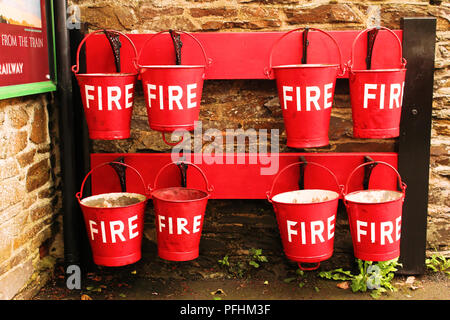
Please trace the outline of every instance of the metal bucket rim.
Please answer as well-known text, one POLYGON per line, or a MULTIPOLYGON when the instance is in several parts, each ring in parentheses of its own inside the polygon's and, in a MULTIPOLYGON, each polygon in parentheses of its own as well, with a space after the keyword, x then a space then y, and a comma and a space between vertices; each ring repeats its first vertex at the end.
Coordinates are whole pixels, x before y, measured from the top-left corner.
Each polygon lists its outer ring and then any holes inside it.
POLYGON ((178 69, 182 69, 186 68, 187 69, 202 68, 206 68, 206 66, 204 65, 144 65, 139 67, 142 69, 171 69, 169 68, 178 69))
POLYGON ((110 193, 105 193, 94 195, 84 198, 80 200, 80 205, 90 208, 99 209, 103 210, 104 209, 118 209, 127 208, 139 205, 148 200, 146 196, 142 194, 138 193, 122 192, 114 192, 110 193), (125 206, 109 207, 99 207, 86 205, 84 202, 87 200, 91 200, 94 198, 101 198, 99 197, 104 196, 106 195, 130 195, 136 197, 140 199, 142 196, 142 200, 137 203, 125 206))
POLYGON ((334 201, 339 200, 340 196, 336 191, 324 189, 304 189, 302 190, 293 190, 280 193, 277 194, 272 197, 271 200, 273 203, 285 205, 313 205, 322 204, 334 201), (326 191, 336 195, 336 197, 335 198, 324 201, 315 202, 299 203, 282 202, 274 200, 275 197, 281 194, 283 194, 293 192, 297 192, 300 191, 326 191))
POLYGON ((287 65, 284 65, 272 66, 273 69, 292 68, 319 68, 334 67, 338 68, 339 66, 339 64, 291 64, 287 65))
POLYGON ((349 203, 365 205, 371 205, 384 204, 394 202, 396 202, 400 200, 403 200, 404 196, 404 193, 400 192, 401 191, 382 189, 370 189, 366 190, 357 190, 352 192, 345 195, 344 196, 344 200, 348 202, 349 203), (358 201, 350 200, 346 197, 353 195, 357 193, 367 193, 371 191, 385 191, 394 193, 399 194, 399 198, 391 200, 379 202, 362 202, 358 201))
POLYGON ((139 74, 137 73, 84 73, 80 74, 76 74, 76 77, 123 77, 132 76, 136 76, 139 74))
POLYGON ((388 69, 374 69, 366 70, 368 69, 353 70, 352 68, 351 73, 368 73, 385 72, 398 72, 405 71, 408 69, 404 68, 392 68, 388 69))
POLYGON ((181 187, 168 187, 164 188, 161 188, 154 190, 152 194, 152 198, 155 198, 161 201, 167 202, 178 203, 192 202, 201 201, 209 198, 210 194, 202 190, 198 189, 181 187), (199 192, 205 195, 206 196, 201 197, 201 198, 185 200, 180 200, 172 199, 170 200, 159 197, 157 193, 156 195, 154 194, 159 192, 157 191, 165 191, 170 190, 172 189, 176 189, 191 190, 199 192))

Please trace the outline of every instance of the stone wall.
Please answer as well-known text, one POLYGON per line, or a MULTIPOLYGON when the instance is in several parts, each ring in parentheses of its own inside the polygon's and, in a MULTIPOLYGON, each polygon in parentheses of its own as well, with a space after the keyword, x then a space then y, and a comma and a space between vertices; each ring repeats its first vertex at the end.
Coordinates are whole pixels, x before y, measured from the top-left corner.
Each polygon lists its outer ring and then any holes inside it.
POLYGON ((25 298, 32 296, 49 275, 56 257, 61 257, 62 243, 57 241, 61 233, 60 222, 59 159, 56 136, 54 104, 51 95, 36 95, 27 97, 0 100, 0 290, 0 299, 25 298))
MULTIPOLYGON (((131 33, 155 32, 171 28, 194 32, 206 32, 281 31, 306 26, 317 27, 327 30, 350 29, 362 29, 380 24, 393 29, 400 29, 400 17, 428 16, 437 17, 436 63, 430 177, 430 194, 428 228, 428 250, 447 252, 450 234, 448 224, 450 212, 449 181, 450 168, 449 157, 450 140, 449 131, 449 70, 450 34, 449 30, 450 6, 446 1, 363 1, 359 0, 333 1, 281 0, 151 0, 147 1, 135 0, 72 0, 72 4, 79 6, 81 14, 81 21, 87 23, 89 29, 110 28, 131 33)), ((203 96, 200 119, 203 123, 203 129, 214 128, 221 130, 243 128, 279 128, 281 133, 280 152, 293 151, 285 146, 284 127, 274 82, 263 80, 238 80, 234 81, 206 81, 203 96)), ((374 140, 352 139, 351 109, 346 81, 340 81, 337 86, 330 127, 330 146, 307 151, 336 152, 370 151, 379 152, 396 150, 396 139, 374 140)), ((168 148, 161 140, 159 132, 149 131, 143 93, 138 91, 132 122, 132 138, 121 141, 93 141, 93 152, 170 152, 168 148)), ((236 202, 235 210, 230 212, 220 211, 220 204, 211 210, 205 226, 207 232, 205 237, 213 242, 228 241, 225 233, 214 226, 225 223, 228 234, 242 234, 240 227, 248 221, 259 222, 262 231, 273 232, 273 219, 263 219, 260 214, 252 214, 249 219, 236 202)), ((343 217, 337 227, 348 228, 343 217)), ((352 246, 346 239, 345 247, 352 246)), ((239 251, 236 245, 235 253, 239 251)))

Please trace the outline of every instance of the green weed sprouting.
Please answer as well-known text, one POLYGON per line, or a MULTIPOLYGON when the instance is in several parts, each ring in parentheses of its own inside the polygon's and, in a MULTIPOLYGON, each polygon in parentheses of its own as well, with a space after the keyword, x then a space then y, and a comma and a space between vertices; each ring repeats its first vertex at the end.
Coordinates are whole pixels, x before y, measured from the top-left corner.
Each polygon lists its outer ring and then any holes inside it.
POLYGON ((218 260, 218 262, 221 266, 226 268, 229 274, 236 276, 240 278, 244 277, 244 275, 250 271, 249 268, 252 267, 251 269, 255 268, 255 269, 260 267, 261 263, 268 262, 267 256, 262 255, 262 249, 251 248, 247 257, 244 257, 243 260, 236 262, 231 262, 228 255, 226 255, 221 259, 218 260))
POLYGON ((443 272, 448 276, 450 277, 450 260, 445 257, 441 255, 436 254, 432 254, 431 258, 426 259, 425 262, 427 268, 430 269, 435 272, 443 272))
POLYGON ((360 259, 356 259, 358 266, 359 274, 353 275, 350 271, 346 271, 341 268, 329 271, 325 271, 319 272, 318 277, 340 281, 352 281, 350 286, 353 292, 366 292, 367 290, 371 290, 370 296, 376 299, 380 297, 382 293, 389 291, 396 291, 396 288, 391 284, 394 274, 398 267, 403 267, 398 261, 398 258, 387 261, 376 262, 370 261, 365 261, 360 259))
POLYGON ((249 251, 250 259, 248 264, 256 268, 259 268, 261 262, 268 262, 268 260, 266 256, 262 255, 262 249, 257 249, 251 248, 249 251))

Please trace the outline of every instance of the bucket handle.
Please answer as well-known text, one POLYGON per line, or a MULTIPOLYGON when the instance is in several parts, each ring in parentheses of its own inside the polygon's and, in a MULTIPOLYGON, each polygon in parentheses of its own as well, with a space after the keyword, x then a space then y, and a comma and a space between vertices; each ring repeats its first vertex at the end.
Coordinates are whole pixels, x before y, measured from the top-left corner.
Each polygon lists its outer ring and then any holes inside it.
POLYGON ((397 41, 396 41, 398 45, 400 54, 400 64, 404 69, 407 63, 407 62, 405 58, 403 58, 402 45, 400 40, 398 36, 391 30, 385 27, 377 27, 369 28, 360 32, 356 37, 353 42, 351 50, 351 60, 347 62, 347 67, 351 73, 351 71, 352 71, 355 53, 355 47, 357 42, 362 35, 366 33, 376 29, 380 29, 388 31, 397 41))
POLYGON ((366 165, 380 164, 384 165, 390 168, 396 173, 398 180, 398 184, 401 188, 401 192, 403 193, 403 200, 404 198, 407 185, 403 182, 399 173, 393 166, 385 162, 381 161, 369 161, 371 162, 366 162, 358 166, 352 171, 347 180, 343 194, 343 200, 345 205, 347 206, 347 202, 345 198, 345 197, 348 193, 349 181, 350 183, 351 179, 356 171, 363 167, 368 166, 366 165))
POLYGON ((304 267, 302 266, 302 262, 298 262, 298 267, 303 271, 312 271, 318 269, 320 265, 320 262, 314 262, 317 264, 313 267, 304 267))
POLYGON ((172 147, 177 145, 184 141, 184 136, 180 136, 182 137, 176 142, 170 142, 166 139, 165 132, 161 132, 162 136, 162 138, 164 142, 165 143, 170 146, 172 146, 172 147))
MULTIPOLYGON (((134 61, 134 64, 137 69, 144 67, 144 66, 139 64, 139 61, 143 52, 145 48, 152 39, 157 36, 163 33, 171 31, 169 30, 164 30, 166 31, 161 31, 153 35, 148 39, 146 40, 134 61)), ((204 57, 205 63, 205 68, 206 68, 210 65, 212 60, 208 58, 205 50, 203 46, 198 39, 189 33, 184 31, 172 30, 173 32, 185 34, 192 38, 199 46, 202 51, 204 57)))
POLYGON ((147 191, 146 185, 143 178, 137 169, 127 164, 121 162, 111 161, 113 162, 109 162, 103 163, 91 169, 85 177, 81 185, 81 187, 80 191, 75 194, 77 195, 75 195, 79 202, 81 201, 81 198, 83 194, 84 186, 86 182, 88 177, 96 170, 107 165, 114 164, 116 164, 124 166, 131 169, 137 174, 141 181, 143 185, 145 190, 145 194, 146 198, 150 198, 150 193, 148 189, 147 191))
POLYGON ((119 31, 113 30, 96 30, 86 35, 79 45, 77 50, 76 59, 76 65, 73 65, 71 69, 73 73, 77 74, 79 71, 79 56, 83 45, 87 40, 90 37, 94 34, 100 33, 105 31, 117 34, 122 36, 127 39, 132 46, 134 52, 135 58, 137 55, 137 50, 133 42, 128 36, 123 33, 119 31))
POLYGON ((272 184, 271 190, 266 193, 269 202, 272 202, 272 194, 276 183, 281 174, 285 171, 291 167, 295 165, 305 164, 306 165, 314 165, 321 168, 325 169, 334 179, 338 188, 338 192, 340 197, 341 196, 343 191, 343 186, 339 184, 338 180, 334 173, 331 170, 324 166, 317 163, 300 161, 301 162, 296 162, 289 165, 283 168, 277 175, 274 180, 272 184))
POLYGON ((264 69, 264 73, 270 80, 273 68, 272 70, 272 64, 273 52, 278 43, 285 37, 291 33, 300 30, 313 30, 318 31, 325 34, 326 35, 333 41, 336 46, 339 53, 339 67, 341 71, 341 73, 337 76, 341 76, 344 75, 346 70, 345 66, 346 65, 342 63, 342 56, 341 51, 339 45, 333 36, 327 32, 317 28, 310 27, 306 28, 297 28, 290 31, 289 31, 275 41, 275 42, 272 46, 270 53, 269 60, 269 67, 264 69))
POLYGON ((157 182, 161 173, 164 170, 168 167, 172 165, 178 166, 180 163, 192 166, 198 170, 201 174, 202 175, 205 182, 207 193, 211 194, 214 190, 214 186, 210 185, 208 180, 204 172, 196 165, 190 162, 182 161, 178 162, 171 162, 163 166, 156 175, 153 188, 149 186, 148 188, 150 191, 150 193, 155 190, 157 189, 157 182))

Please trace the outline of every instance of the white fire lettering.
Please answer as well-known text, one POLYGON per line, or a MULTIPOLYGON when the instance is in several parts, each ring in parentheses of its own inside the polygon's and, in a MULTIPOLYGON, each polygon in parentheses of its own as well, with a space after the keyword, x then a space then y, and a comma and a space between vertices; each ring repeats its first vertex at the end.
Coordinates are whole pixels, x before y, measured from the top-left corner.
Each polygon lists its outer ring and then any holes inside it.
POLYGON ((138 225, 138 215, 135 215, 127 219, 127 222, 119 220, 115 220, 107 222, 103 221, 97 221, 89 220, 88 222, 90 235, 93 242, 100 232, 102 241, 103 243, 107 243, 109 239, 111 243, 115 243, 119 240, 123 242, 130 240, 139 236, 138 225), (98 228, 98 222, 100 225, 100 231, 98 228))
MULTIPOLYGON (((386 84, 378 84, 364 83, 363 109, 367 109, 372 105, 369 100, 375 100, 379 99, 378 105, 373 104, 374 107, 378 107, 380 110, 385 109, 385 104, 386 84)), ((388 91, 389 95, 388 99, 388 108, 391 109, 396 108, 400 108, 402 103, 404 90, 404 81, 402 84, 398 83, 393 83, 389 85, 388 91)))
POLYGON ((197 87, 196 83, 186 85, 186 89, 178 85, 172 85, 166 86, 147 83, 147 95, 148 105, 150 109, 152 106, 152 100, 159 102, 159 106, 160 110, 165 110, 166 107, 169 110, 179 110, 194 108, 198 106, 196 100, 197 94, 195 90, 197 87), (187 97, 184 99, 184 95, 187 97), (167 103, 167 106, 164 104, 167 103))
POLYGON ((400 240, 401 232, 401 216, 394 221, 372 222, 369 223, 365 221, 356 220, 356 228, 357 242, 362 242, 363 237, 370 237, 370 243, 378 243, 381 245, 391 244, 395 242, 400 240), (393 239, 395 234, 395 240, 393 239))
POLYGON ((305 111, 312 111, 330 108, 332 107, 332 100, 334 83, 328 83, 323 86, 323 95, 320 87, 318 86, 294 87, 290 86, 282 86, 282 90, 283 108, 287 110, 289 103, 287 102, 291 102, 295 103, 296 109, 298 111, 302 111, 302 102, 301 97, 303 96, 305 100, 305 111))
POLYGON ((202 215, 198 215, 193 217, 192 223, 186 218, 176 217, 178 218, 167 217, 166 221, 166 216, 158 215, 157 219, 158 223, 158 229, 160 233, 165 231, 167 228, 169 234, 175 234, 179 235, 184 234, 191 234, 192 229, 192 234, 200 232, 200 230, 202 215))
POLYGON ((321 220, 311 221, 309 223, 303 222, 305 221, 300 222, 300 228, 295 228, 299 222, 295 221, 286 220, 287 232, 288 238, 288 242, 293 242, 294 236, 298 236, 298 232, 300 231, 300 237, 299 241, 303 244, 307 244, 308 239, 311 244, 322 243, 327 240, 331 240, 334 236, 334 230, 335 226, 333 222, 336 217, 332 216, 327 218, 327 222, 321 220), (306 238, 307 231, 310 231, 310 239, 306 238))
MULTIPOLYGON (((122 110, 122 108, 131 108, 133 105, 133 92, 134 84, 127 84, 124 89, 124 93, 123 95, 121 87, 115 86, 106 86, 106 102, 107 110, 110 111, 114 108, 118 110, 122 110)), ((89 109, 96 104, 96 108, 100 111, 104 110, 103 109, 103 91, 105 87, 99 86, 88 85, 84 85, 85 101, 85 105, 87 109, 89 109)))

